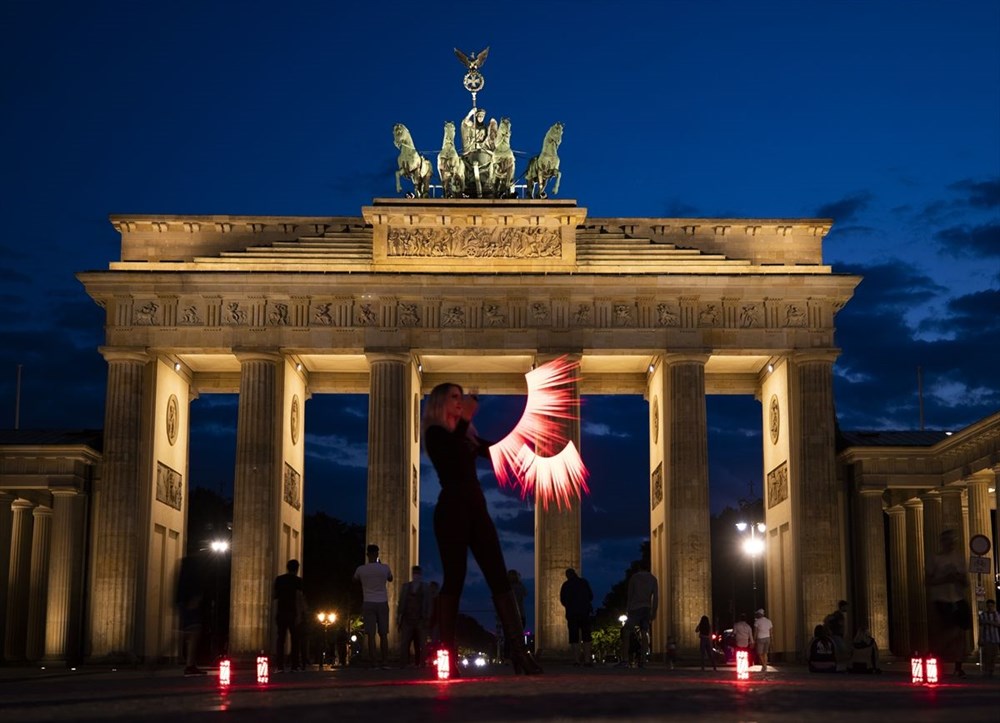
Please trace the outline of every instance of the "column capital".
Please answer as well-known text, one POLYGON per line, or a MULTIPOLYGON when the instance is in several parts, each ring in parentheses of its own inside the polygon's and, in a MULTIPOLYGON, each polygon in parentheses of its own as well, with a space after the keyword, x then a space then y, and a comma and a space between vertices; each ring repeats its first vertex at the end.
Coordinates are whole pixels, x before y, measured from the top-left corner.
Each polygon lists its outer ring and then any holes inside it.
POLYGON ((901 504, 905 508, 916 508, 923 509, 923 501, 918 497, 913 497, 906 500, 901 504))
POLYGON ((97 349, 107 362, 118 361, 130 361, 138 363, 149 363, 153 358, 146 349, 142 348, 116 347, 102 346, 97 349))
POLYGON ((48 490, 54 497, 67 498, 79 496, 83 493, 76 488, 70 487, 56 487, 48 490))
POLYGON ((413 357, 411 353, 407 352, 399 352, 365 351, 365 357, 370 367, 373 363, 386 362, 395 362, 404 364, 408 364, 413 361, 413 357))
POLYGON ((795 351, 788 355, 788 358, 796 364, 815 363, 828 363, 832 365, 840 355, 841 349, 811 349, 807 350, 795 351))
POLYGON ((276 350, 262 349, 234 349, 234 354, 240 363, 253 361, 278 362, 284 361, 285 356, 276 350))
POLYGON ((659 356, 665 365, 669 366, 677 364, 689 363, 705 365, 711 356, 707 353, 666 353, 659 356))
POLYGON ((892 517, 896 517, 905 515, 905 510, 902 504, 897 504, 885 508, 885 512, 892 517))
POLYGON ((32 509, 35 505, 31 502, 23 498, 18 498, 14 500, 11 506, 13 510, 18 511, 25 511, 32 509))
POLYGON ((995 485, 996 481, 996 476, 992 469, 984 469, 974 473, 969 477, 965 479, 967 487, 972 487, 972 485, 989 487, 995 485))
POLYGON ((32 511, 33 517, 51 517, 53 512, 52 508, 47 506, 41 505, 36 505, 32 511))

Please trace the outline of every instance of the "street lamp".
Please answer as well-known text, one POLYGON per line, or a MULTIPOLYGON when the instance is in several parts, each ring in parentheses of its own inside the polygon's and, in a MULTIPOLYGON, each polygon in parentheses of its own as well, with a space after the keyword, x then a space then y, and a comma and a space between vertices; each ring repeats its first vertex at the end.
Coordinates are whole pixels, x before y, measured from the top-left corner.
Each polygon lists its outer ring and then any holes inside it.
POLYGON ((749 556, 751 561, 753 592, 753 608, 758 610, 757 593, 756 568, 756 558, 763 553, 765 545, 765 541, 763 536, 767 529, 764 522, 749 523, 740 521, 735 525, 738 531, 744 534, 749 530, 749 536, 745 536, 742 548, 745 554, 749 556))
MULTIPOLYGON (((328 630, 336 622, 337 616, 335 612, 318 612, 317 619, 323 627, 324 633, 324 646, 319 665, 321 671, 323 667, 323 662, 329 650, 328 637, 328 630)), ((332 662, 331 667, 332 670, 332 662)))

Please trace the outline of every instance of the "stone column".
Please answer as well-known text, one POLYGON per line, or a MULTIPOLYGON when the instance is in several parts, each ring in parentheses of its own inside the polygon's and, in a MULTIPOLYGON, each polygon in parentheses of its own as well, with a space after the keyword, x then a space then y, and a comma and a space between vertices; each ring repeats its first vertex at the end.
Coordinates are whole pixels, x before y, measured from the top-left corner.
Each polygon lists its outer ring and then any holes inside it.
MULTIPOLYGON (((691 622, 711 612, 711 553, 707 445, 707 417, 705 397, 705 364, 708 357, 701 355, 665 355, 664 359, 665 391, 666 474, 669 499, 668 535, 670 542, 669 587, 672 634, 682 655, 695 654, 698 649, 698 637, 691 622)), ((660 581, 660 590, 665 590, 664 581, 660 581)))
MULTIPOLYGON (((960 487, 948 486, 940 489, 942 512, 942 531, 950 529, 956 532, 961 549, 966 550, 968 541, 965 534, 965 528, 962 498, 963 489, 960 487)), ((933 551, 928 551, 930 555, 939 551, 936 544, 933 551)))
POLYGON ((108 365, 103 451, 103 474, 93 533, 91 591, 89 607, 92 658, 134 660, 136 656, 136 629, 139 577, 140 542, 145 540, 144 511, 140 509, 140 486, 147 483, 143 476, 142 439, 145 381, 150 359, 143 353, 111 350, 102 350, 108 365))
POLYGON ((26 642, 26 658, 31 661, 39 660, 43 657, 44 651, 47 604, 52 508, 37 505, 33 511, 33 529, 31 555, 29 597, 26 642))
POLYGON ((282 450, 281 400, 283 360, 279 354, 261 352, 242 352, 237 355, 241 364, 234 490, 230 617, 230 652, 241 659, 271 649, 271 593, 278 557, 281 553, 279 521, 282 450))
POLYGON ((374 353, 366 355, 370 369, 368 447, 367 523, 366 534, 368 544, 377 544, 380 549, 380 559, 392 569, 395 582, 386 586, 391 610, 389 639, 398 641, 398 633, 395 627, 395 612, 398 592, 410 575, 410 568, 416 561, 410 559, 410 540, 409 517, 410 435, 412 430, 408 413, 410 392, 411 360, 409 354, 391 354, 374 353))
MULTIPOLYGON (((559 508, 554 503, 547 509, 536 503, 535 508, 535 642, 537 651, 568 657, 570 650, 564 609, 559 598, 561 586, 566 581, 565 570, 572 567, 582 576, 582 540, 580 504, 578 500, 567 507, 559 508)), ((565 435, 580 449, 580 425, 578 420, 551 420, 561 426, 565 435)), ((541 455, 554 455, 562 450, 537 447, 541 455)), ((579 385, 573 384, 573 397, 579 401, 579 385)), ((549 359, 540 357, 539 362, 549 359)))
POLYGON ((890 536, 890 561, 891 583, 890 594, 892 615, 891 620, 892 635, 890 639, 891 651, 897 657, 908 658, 912 651, 909 638, 910 623, 908 594, 909 590, 908 581, 906 520, 903 506, 895 506, 888 509, 890 536))
POLYGON ((927 592, 925 581, 925 562, 923 520, 923 508, 920 500, 915 498, 906 501, 903 506, 906 516, 907 574, 909 608, 909 635, 910 647, 916 650, 925 651, 928 645, 927 630, 927 610, 926 606, 927 592))
POLYGON ((797 514, 797 532, 795 538, 798 544, 800 577, 799 586, 801 618, 797 620, 796 651, 802 651, 810 638, 816 621, 820 621, 846 592, 842 569, 841 510, 835 463, 835 414, 833 400, 832 369, 836 354, 829 352, 798 353, 792 358, 793 368, 789 373, 794 375, 789 403, 796 428, 792 432, 792 450, 798 449, 798 479, 790 482, 798 488, 793 500, 793 514, 797 514))
POLYGON ((13 516, 10 563, 8 582, 9 593, 6 612, 5 661, 24 661, 26 656, 27 628, 31 572, 32 512, 33 505, 26 500, 18 499, 12 504, 13 516))
POLYGON ((885 545, 883 502, 883 489, 861 490, 857 499, 857 512, 858 528, 856 536, 858 561, 860 566, 857 622, 862 623, 867 622, 872 634, 881 646, 886 647, 889 639, 888 595, 885 556, 886 552, 885 545))
POLYGON ((938 551, 940 536, 943 529, 941 497, 936 493, 932 492, 926 494, 921 497, 923 503, 924 545, 924 559, 938 551))
POLYGON ((12 538, 13 514, 11 506, 15 499, 14 495, 0 491, 0 613, 4 622, 0 626, 0 661, 4 660, 6 628, 6 617, 9 594, 8 589, 12 547, 11 549, 12 538))
POLYGON ((80 619, 83 572, 83 551, 86 543, 84 518, 86 497, 73 490, 53 490, 53 526, 49 570, 45 655, 46 659, 73 662, 79 657, 81 636, 80 619))
MULTIPOLYGON (((984 535, 990 540, 991 548, 991 555, 994 548, 995 541, 992 534, 990 494, 989 489, 991 485, 995 484, 993 472, 987 469, 984 473, 978 473, 967 480, 969 532, 970 537, 977 535, 984 535)), ((987 599, 996 599, 996 587, 984 579, 983 585, 987 592, 987 599)), ((974 584, 977 576, 973 576, 974 584)))

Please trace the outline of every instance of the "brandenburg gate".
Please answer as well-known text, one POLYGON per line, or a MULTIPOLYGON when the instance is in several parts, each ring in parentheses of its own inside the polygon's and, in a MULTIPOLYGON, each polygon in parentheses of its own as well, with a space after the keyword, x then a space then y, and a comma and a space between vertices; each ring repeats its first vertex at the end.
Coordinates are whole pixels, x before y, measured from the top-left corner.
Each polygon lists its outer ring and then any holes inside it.
MULTIPOLYGON (((190 401, 202 394, 239 393, 234 492, 230 650, 239 656, 270 648, 271 583, 289 557, 302 557, 306 401, 318 393, 363 393, 369 395, 367 533, 398 572, 419 561, 420 407, 422 395, 444 379, 477 386, 483 394, 524 394, 524 372, 548 358, 569 353, 581 363, 579 394, 641 394, 648 401, 649 479, 615 482, 648 485, 652 570, 660 582, 662 601, 654 629, 654 652, 672 635, 682 648, 696 648, 693 622, 711 606, 706 394, 747 394, 760 399, 763 432, 769 614, 778 625, 775 651, 795 653, 847 586, 835 457, 832 379, 835 314, 851 297, 859 277, 834 273, 822 260, 822 242, 832 223, 824 219, 592 218, 571 199, 377 199, 356 217, 113 216, 122 254, 108 269, 78 274, 88 293, 106 312, 107 400, 102 475, 94 487, 87 632, 91 659, 152 659, 168 648, 174 632, 172 590, 185 545, 190 401)), ((580 508, 542 510, 535 510, 536 644, 541 652, 568 649, 559 591, 565 567, 582 569, 580 508)), ((567 430, 579 445, 579 426, 567 430)))

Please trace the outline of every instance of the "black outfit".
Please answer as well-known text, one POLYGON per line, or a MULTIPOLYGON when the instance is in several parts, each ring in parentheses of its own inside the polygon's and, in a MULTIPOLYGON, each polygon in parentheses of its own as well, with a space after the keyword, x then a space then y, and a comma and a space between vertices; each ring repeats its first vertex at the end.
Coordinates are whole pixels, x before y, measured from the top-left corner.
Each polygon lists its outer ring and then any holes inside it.
POLYGON ((570 645, 582 642, 591 642, 592 638, 591 621, 591 613, 593 594, 588 582, 579 576, 574 576, 567 579, 560 588, 560 601, 565 608, 565 615, 567 620, 570 645))
POLYGON ((491 443, 478 437, 472 438, 468 436, 469 421, 460 418, 453 432, 436 425, 427 428, 425 446, 439 478, 441 489, 434 515, 434 529, 442 561, 443 579, 440 595, 459 597, 463 588, 467 570, 467 552, 471 551, 495 597, 510 592, 511 588, 499 539, 477 476, 476 457, 490 458, 488 450, 491 443))
POLYGON ((285 573, 274 580, 273 598, 276 602, 277 641, 276 650, 276 668, 283 671, 285 664, 285 647, 286 635, 291 635, 291 661, 293 670, 297 670, 303 667, 301 644, 301 622, 298 607, 300 597, 303 593, 303 580, 295 573, 285 573))
POLYGON ((543 671, 525 647, 520 610, 506 573, 506 565, 495 526, 488 512, 486 501, 479 482, 476 469, 476 457, 489 458, 489 442, 479 437, 469 437, 469 420, 459 419, 452 432, 438 425, 429 426, 425 435, 425 449, 437 473, 441 488, 434 514, 434 529, 443 567, 443 582, 437 601, 438 620, 442 645, 451 652, 452 675, 457 675, 456 661, 455 630, 459 600, 467 572, 467 555, 471 551, 493 595, 493 599, 505 637, 510 641, 512 662, 516 673, 537 674, 543 671))

